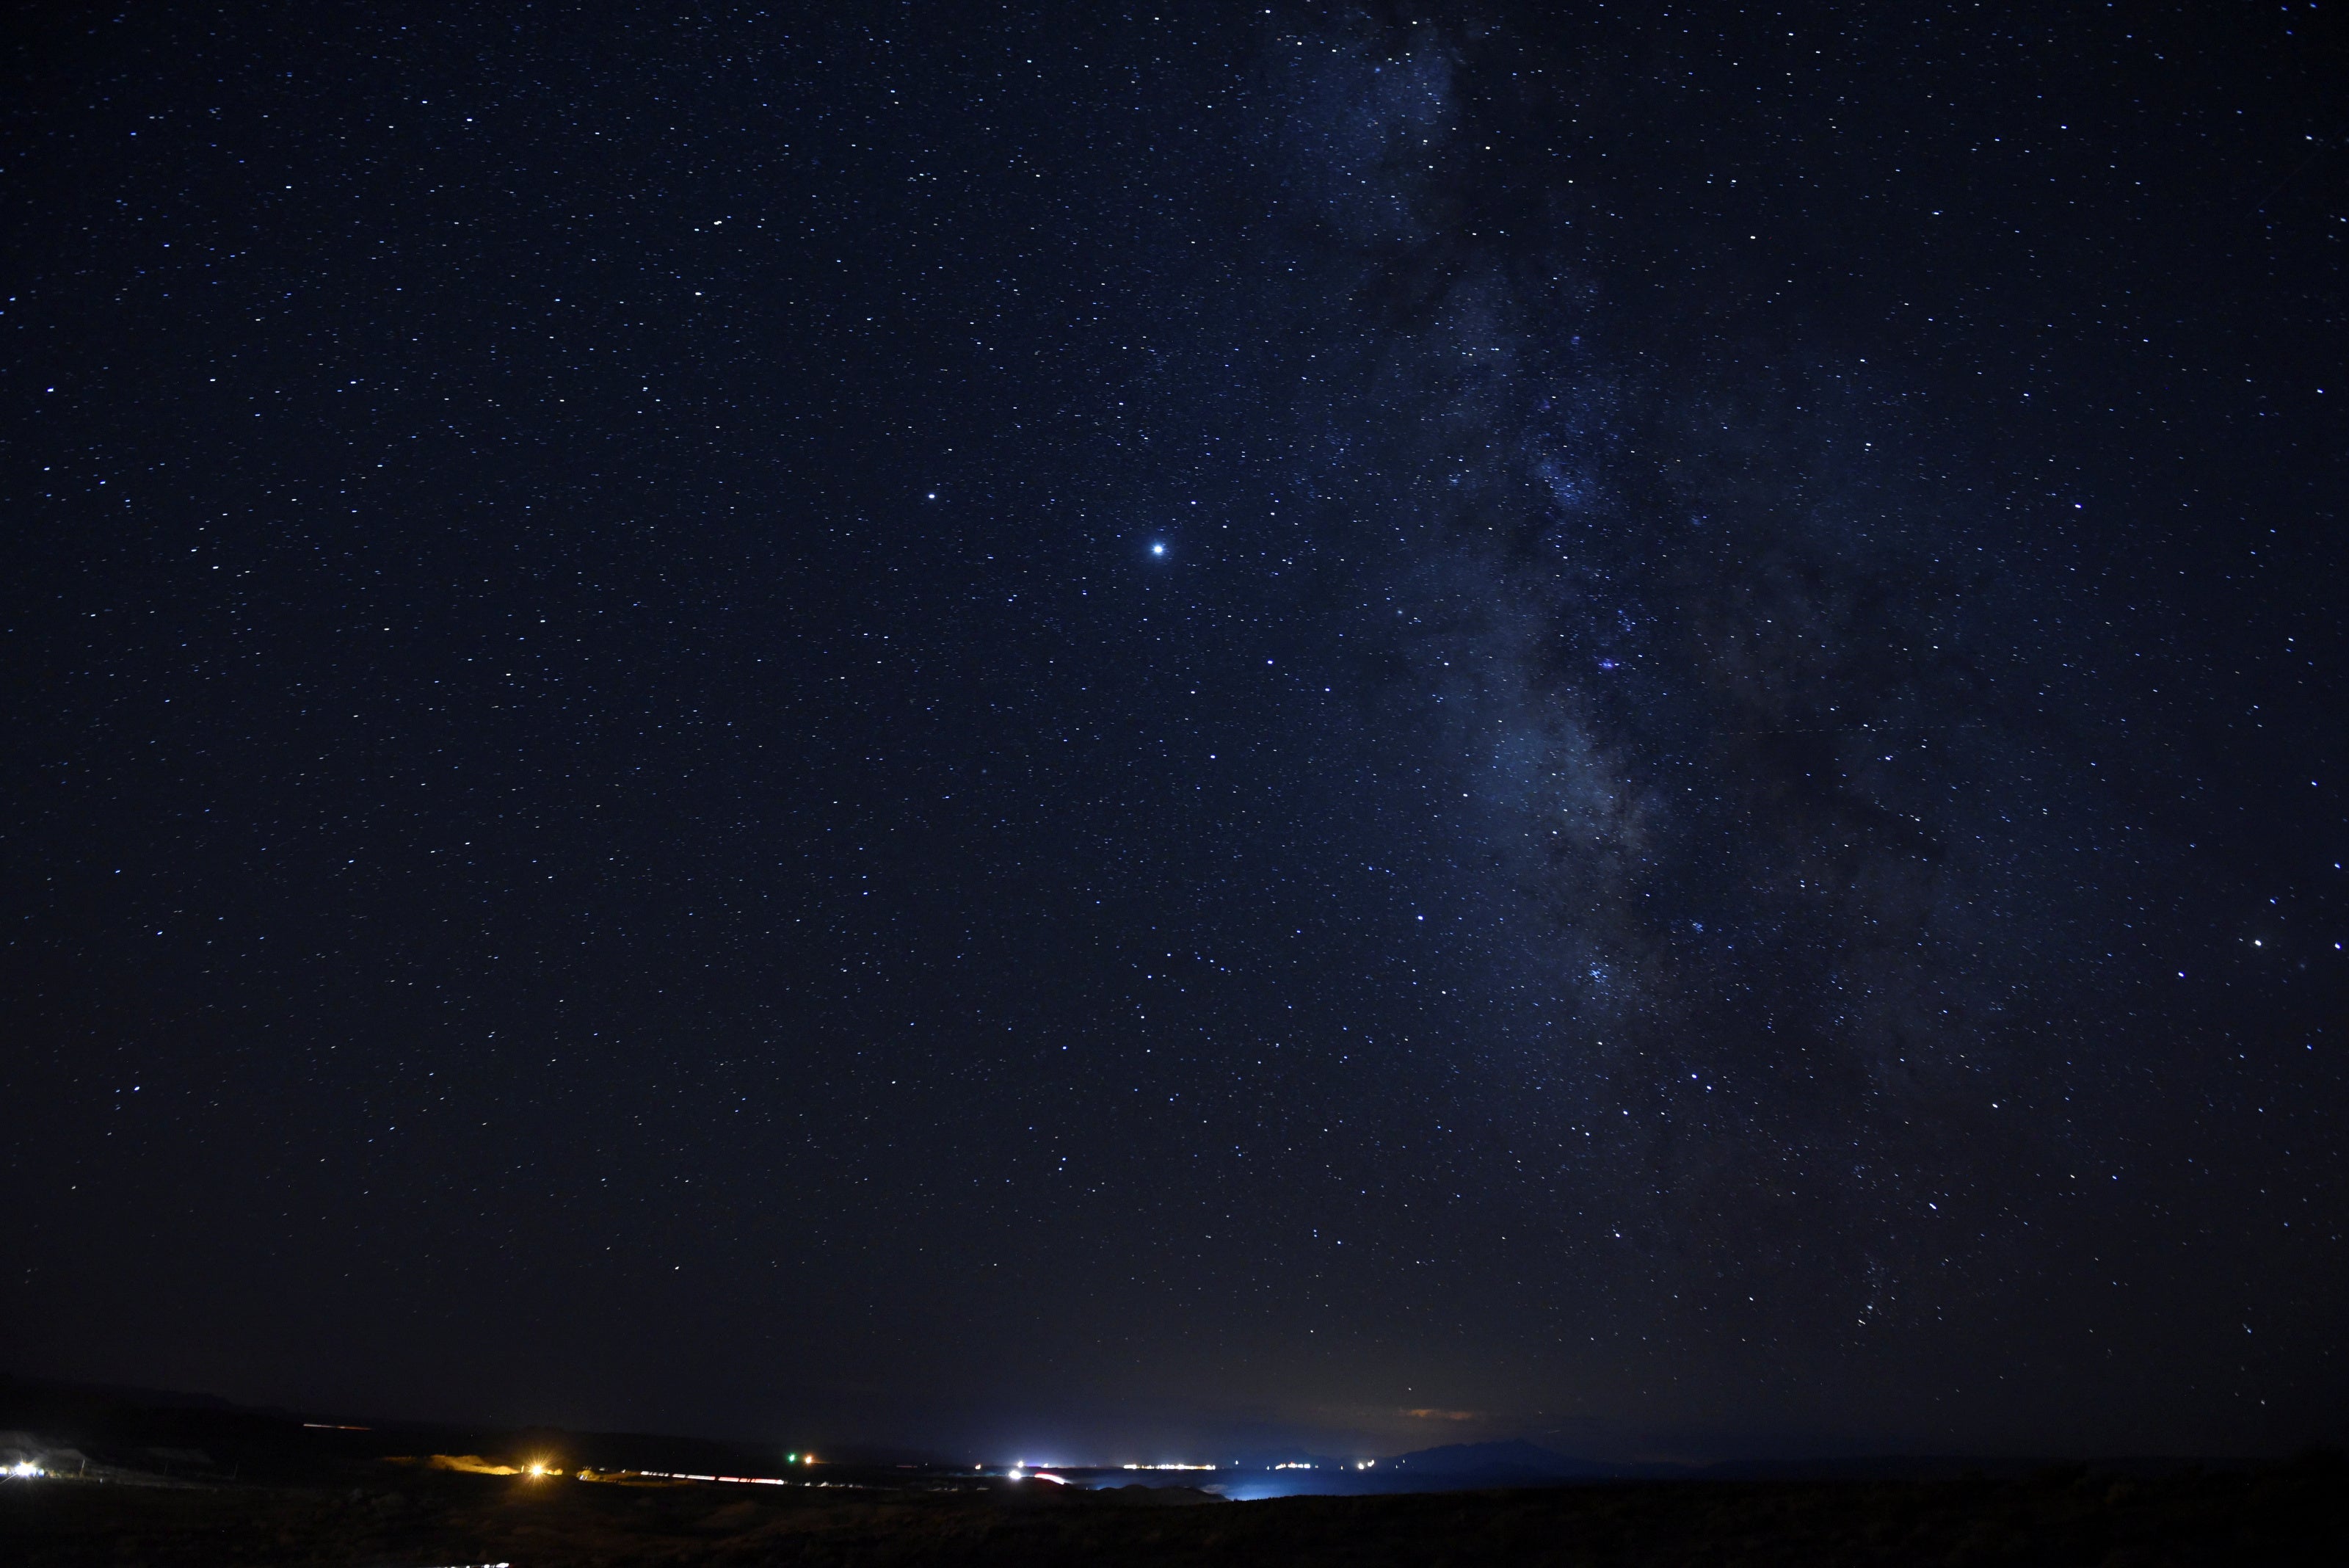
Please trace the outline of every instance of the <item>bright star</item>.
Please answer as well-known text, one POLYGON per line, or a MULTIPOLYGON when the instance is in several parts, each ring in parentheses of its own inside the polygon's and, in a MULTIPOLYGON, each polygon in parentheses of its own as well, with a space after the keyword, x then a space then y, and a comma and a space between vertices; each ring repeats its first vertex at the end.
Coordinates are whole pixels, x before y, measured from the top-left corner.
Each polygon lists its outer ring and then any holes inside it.
POLYGON ((1152 554, 1156 556, 1163 556, 1165 553, 1166 547, 1164 543, 1154 543, 1150 547, 1152 554))

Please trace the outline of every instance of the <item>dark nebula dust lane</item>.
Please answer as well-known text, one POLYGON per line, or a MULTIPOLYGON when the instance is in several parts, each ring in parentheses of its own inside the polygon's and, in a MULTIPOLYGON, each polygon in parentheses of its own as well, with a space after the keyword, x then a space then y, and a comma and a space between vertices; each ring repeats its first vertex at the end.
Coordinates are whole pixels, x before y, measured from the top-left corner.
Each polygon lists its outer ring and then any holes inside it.
POLYGON ((1526 1436, 1603 1458, 1900 1449, 2231 1452, 2337 1437, 2343 1244, 2341 544, 2344 183, 2327 18, 1540 8, 901 14, 594 6, 562 23, 525 11, 53 21, 17 38, 0 348, 5 927, 7 1369, 321 1407, 1126 1460, 1526 1436))

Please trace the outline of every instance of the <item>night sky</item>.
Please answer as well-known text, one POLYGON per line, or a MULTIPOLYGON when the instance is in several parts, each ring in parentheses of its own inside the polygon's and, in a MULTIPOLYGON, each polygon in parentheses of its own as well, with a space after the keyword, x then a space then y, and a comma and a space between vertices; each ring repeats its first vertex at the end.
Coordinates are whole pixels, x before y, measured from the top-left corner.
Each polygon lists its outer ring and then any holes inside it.
POLYGON ((532 1420, 1005 1459, 1188 1459, 1288 1444, 1351 1454, 1522 1435, 1589 1456, 2280 1450, 2339 1432, 2349 1386, 2349 871, 2344 451, 2349 451, 2349 73, 2333 14, 2309 5, 1263 7, 674 5, 13 8, 0 137, 0 1263, 5 1369, 366 1416, 532 1420))

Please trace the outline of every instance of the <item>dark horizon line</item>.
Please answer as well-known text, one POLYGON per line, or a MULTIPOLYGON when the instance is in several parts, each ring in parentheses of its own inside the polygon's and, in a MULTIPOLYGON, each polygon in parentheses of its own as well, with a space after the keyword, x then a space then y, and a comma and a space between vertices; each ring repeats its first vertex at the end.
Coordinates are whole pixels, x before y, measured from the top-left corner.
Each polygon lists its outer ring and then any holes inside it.
MULTIPOLYGON (((1992 1467, 2015 1473, 2067 1466, 2117 1468, 2184 1467, 2248 1468, 2338 1450, 2321 1435, 2271 1451, 2236 1453, 1890 1449, 1810 1451, 1782 1458, 1607 1459, 1551 1448, 1537 1436, 1519 1435, 1435 1444, 1392 1453, 1329 1454, 1305 1444, 1263 1445, 1257 1451, 1340 1466, 1369 1459, 1382 1468, 1411 1459, 1471 1450, 1530 1448, 1581 1473, 1541 1473, 1529 1465, 1488 1464, 1483 1469, 1447 1472, 1458 1476, 1510 1472, 1549 1482, 1760 1478, 1891 1467, 1992 1467)), ((519 1438, 534 1432, 582 1438, 689 1444, 736 1449, 789 1449, 789 1441, 678 1432, 590 1428, 547 1421, 434 1417, 358 1417, 352 1412, 245 1403, 213 1393, 92 1382, 0 1370, 0 1397, 13 1386, 145 1410, 188 1410, 284 1421, 308 1430, 388 1435, 440 1432, 519 1438)), ((812 1461, 825 1469, 886 1468, 966 1471, 972 1467, 1109 1473, 1185 1474, 1182 1461, 1144 1464, 1115 1460, 1040 1460, 946 1456, 928 1445, 848 1441, 812 1461)), ((1200 1461, 1189 1473, 1259 1469, 1244 1458, 1200 1461)), ((1438 1471, 1420 1471, 1430 1480, 1444 1479, 1438 1471)), ((1369 1478, 1371 1471, 1331 1471, 1369 1478)))

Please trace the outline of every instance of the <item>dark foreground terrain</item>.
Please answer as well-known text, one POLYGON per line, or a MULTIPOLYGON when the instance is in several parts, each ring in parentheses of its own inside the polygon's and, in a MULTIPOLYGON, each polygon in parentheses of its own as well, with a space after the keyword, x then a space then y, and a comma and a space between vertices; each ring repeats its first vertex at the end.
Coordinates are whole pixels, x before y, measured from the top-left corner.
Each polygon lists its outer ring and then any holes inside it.
MULTIPOLYGON (((0 1567, 321 1564, 342 1568, 664 1564, 962 1564, 1273 1565, 1604 1564, 1632 1568, 1776 1564, 2349 1564, 2349 1469, 2330 1450, 2268 1467, 2147 1460, 2049 1467, 2019 1460, 1886 1459, 1855 1469, 1668 1480, 1619 1478, 1536 1486, 1485 1467, 1454 1478, 1484 1490, 1233 1501, 1187 1487, 1064 1487, 892 1454, 783 1455, 760 1446, 645 1435, 375 1424, 238 1407, 218 1400, 0 1379, 0 1464, 52 1472, 0 1480, 0 1567), (785 1485, 679 1480, 678 1474, 771 1476, 785 1485)), ((1507 1446, 1427 1451, 1419 1462, 1505 1459, 1540 1450, 1507 1446)))
POLYGON ((694 1486, 633 1488, 563 1480, 396 1472, 361 1485, 162 1487, 60 1480, 0 1483, 0 1561, 15 1564, 323 1564, 416 1568, 429 1564, 1557 1564, 2349 1563, 2349 1483, 2336 1459, 2266 1469, 2120 1480, 2080 1467, 2012 1480, 1621 1483, 1485 1492, 1223 1502, 1200 1493, 1067 1490, 1033 1482, 967 1490, 859 1490, 694 1486))

